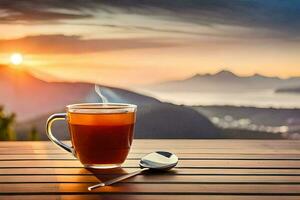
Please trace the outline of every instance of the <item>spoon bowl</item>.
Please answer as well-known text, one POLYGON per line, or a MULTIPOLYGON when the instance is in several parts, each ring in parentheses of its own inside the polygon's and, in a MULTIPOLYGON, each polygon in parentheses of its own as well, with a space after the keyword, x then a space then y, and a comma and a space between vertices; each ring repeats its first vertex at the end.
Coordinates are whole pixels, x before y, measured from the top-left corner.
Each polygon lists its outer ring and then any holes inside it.
POLYGON ((129 178, 139 174, 144 171, 151 169, 151 170, 155 170, 166 171, 171 169, 177 165, 178 161, 178 157, 174 154, 169 152, 163 151, 157 151, 148 154, 141 158, 140 162, 139 164, 141 169, 137 171, 125 175, 105 182, 100 183, 96 185, 88 187, 89 192, 90 191, 96 188, 110 185, 129 178))
POLYGON ((141 159, 139 164, 141 168, 147 168, 155 170, 168 170, 176 166, 178 162, 178 158, 176 155, 169 152, 161 151, 157 151, 148 154, 141 159))

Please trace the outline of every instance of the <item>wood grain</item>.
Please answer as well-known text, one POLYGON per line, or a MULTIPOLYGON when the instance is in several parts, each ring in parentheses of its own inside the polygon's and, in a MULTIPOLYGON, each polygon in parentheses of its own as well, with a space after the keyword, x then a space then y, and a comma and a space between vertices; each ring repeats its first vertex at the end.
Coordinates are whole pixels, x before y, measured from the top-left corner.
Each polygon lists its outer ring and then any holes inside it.
MULTIPOLYGON (((181 160, 176 167, 181 168, 289 168, 289 169, 293 168, 300 169, 300 160, 279 160, 281 161, 275 160, 181 160)), ((0 168, 8 168, 8 167, 12 168, 17 167, 21 168, 32 167, 82 167, 82 164, 77 160, 59 160, 61 161, 53 160, 20 160, 16 161, 0 161, 0 168)), ((122 167, 135 167, 139 166, 139 160, 128 160, 123 163, 122 167)))
MULTIPOLYGON (((259 176, 266 175, 264 176, 272 175, 276 176, 287 175, 300 175, 300 169, 212 169, 190 168, 176 168, 169 172, 178 175, 246 175, 259 176)), ((50 168, 52 167, 44 168, 37 168, 33 167, 31 168, 0 168, 0 175, 10 175, 8 174, 18 175, 22 174, 27 175, 62 175, 85 174, 123 174, 132 172, 140 168, 123 168, 122 171, 118 170, 114 171, 100 170, 96 170, 92 172, 91 171, 81 167, 77 168, 50 168)))
POLYGON ((253 185, 245 184, 149 184, 141 183, 137 184, 131 183, 118 183, 112 186, 108 186, 97 189, 90 192, 86 188, 92 184, 80 183, 35 183, 3 184, 0 183, 0 193, 5 194, 14 194, 18 193, 23 194, 30 193, 28 194, 53 193, 53 194, 58 193, 64 194, 67 193, 79 194, 86 193, 109 193, 132 194, 183 194, 231 194, 235 193, 240 194, 283 194, 281 195, 288 194, 300 195, 300 184, 280 184, 276 185, 272 184, 257 184, 253 185))
POLYGON ((50 142, 0 142, 0 199, 10 200, 21 199, 56 199, 74 200, 81 199, 85 200, 102 199, 115 200, 119 199, 138 200, 176 200, 187 198, 192 200, 196 199, 219 200, 259 200, 274 200, 279 199, 296 200, 300 199, 300 141, 280 140, 135 140, 129 156, 122 169, 106 170, 90 170, 83 168, 79 161, 50 142), (145 154, 155 150, 168 150, 177 154, 180 160, 178 166, 170 172, 164 173, 145 173, 111 186, 99 189, 92 192, 87 191, 87 186, 115 177, 132 172, 138 169, 138 161, 145 154))
MULTIPOLYGON (((257 183, 264 184, 262 183, 271 184, 289 183, 294 184, 300 184, 300 176, 262 176, 258 177, 254 176, 237 176, 223 175, 219 176, 195 175, 187 175, 175 176, 170 174, 156 175, 147 174, 149 175, 139 175, 127 180, 122 181, 128 183, 168 183, 172 184, 183 183, 229 183, 252 184, 257 183)), ((30 177, 22 175, 16 175, 0 176, 0 183, 63 183, 96 183, 100 181, 105 181, 116 177, 121 175, 112 175, 108 174, 95 176, 95 175, 75 175, 56 175, 58 176, 44 175, 32 176, 30 177)))
MULTIPOLYGON (((300 160, 300 155, 298 154, 265 154, 261 155, 255 154, 235 154, 225 153, 227 154, 219 153, 212 153, 208 154, 200 153, 177 153, 177 157, 178 156, 180 160, 232 160, 300 160)), ((11 152, 11 154, 4 154, 0 154, 0 161, 3 160, 42 160, 40 159, 47 160, 76 160, 76 159, 73 155, 65 153, 57 154, 12 154, 14 152, 11 152)), ((130 153, 127 159, 134 160, 139 160, 142 156, 146 155, 143 153, 130 153)))
POLYGON ((102 194, 92 193, 94 194, 84 195, 30 195, 4 195, 0 197, 1 198, 7 200, 39 200, 43 199, 52 200, 105 200, 123 200, 121 199, 130 200, 180 200, 188 198, 188 200, 200 200, 198 199, 205 200, 299 200, 299 196, 274 195, 270 196, 245 195, 223 195, 225 194, 219 195, 179 195, 145 195, 141 194, 137 195, 130 195, 124 194, 120 195, 116 194, 112 195, 102 194))

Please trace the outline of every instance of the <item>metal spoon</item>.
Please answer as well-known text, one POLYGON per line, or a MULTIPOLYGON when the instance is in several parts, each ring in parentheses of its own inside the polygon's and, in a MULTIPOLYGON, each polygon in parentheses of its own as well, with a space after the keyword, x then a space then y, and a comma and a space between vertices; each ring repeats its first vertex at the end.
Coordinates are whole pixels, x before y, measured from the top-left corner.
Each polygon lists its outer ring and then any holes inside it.
POLYGON ((178 161, 178 157, 176 155, 169 152, 161 151, 157 151, 146 155, 147 156, 142 157, 139 164, 141 169, 137 171, 131 173, 108 181, 97 184, 93 186, 88 187, 89 192, 90 191, 96 188, 110 185, 123 180, 127 179, 136 175, 137 175, 142 172, 150 169, 155 170, 160 170, 165 171, 169 170, 177 165, 178 161))

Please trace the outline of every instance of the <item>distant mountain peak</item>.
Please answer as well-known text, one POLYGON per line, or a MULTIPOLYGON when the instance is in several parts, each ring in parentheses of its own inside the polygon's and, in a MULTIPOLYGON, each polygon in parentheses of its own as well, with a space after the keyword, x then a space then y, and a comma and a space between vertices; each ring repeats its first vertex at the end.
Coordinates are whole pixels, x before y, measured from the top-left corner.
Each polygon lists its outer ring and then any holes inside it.
POLYGON ((212 74, 207 73, 203 74, 198 73, 191 77, 185 80, 193 79, 204 78, 209 78, 226 79, 235 79, 239 78, 241 79, 245 78, 258 79, 276 79, 281 80, 281 78, 275 76, 271 77, 272 76, 267 76, 257 73, 252 74, 254 75, 246 76, 240 76, 236 74, 229 70, 224 69, 212 74))
POLYGON ((258 80, 259 79, 263 79, 268 80, 266 79, 271 80, 280 80, 278 81, 283 80, 282 78, 275 76, 267 76, 257 73, 252 74, 254 75, 248 76, 248 78, 257 79, 258 80))
POLYGON ((237 75, 232 72, 228 70, 222 70, 214 74, 214 76, 225 77, 231 77, 229 78, 233 77, 237 77, 237 75))
MULTIPOLYGON (((259 74, 259 73, 254 73, 252 76, 249 77, 255 77, 255 78, 273 78, 273 77, 264 76, 265 75, 259 74)), ((275 77, 274 78, 275 78, 275 77)))
POLYGON ((211 74, 207 73, 203 74, 197 73, 196 74, 186 79, 195 79, 203 77, 211 76, 211 74))
MULTIPOLYGON (((264 75, 262 75, 258 73, 254 73, 252 76, 258 77, 262 77, 264 75)), ((264 77, 265 77, 266 76, 264 76, 264 77)))
POLYGON ((226 79, 233 79, 238 78, 238 76, 232 72, 228 70, 222 70, 214 74, 204 73, 206 74, 200 74, 198 73, 193 76, 187 79, 189 79, 209 78, 226 79))
POLYGON ((238 77, 237 75, 232 72, 228 70, 222 70, 214 74, 207 73, 203 74, 198 73, 187 79, 196 79, 206 77, 210 77, 225 78, 233 78, 238 77))

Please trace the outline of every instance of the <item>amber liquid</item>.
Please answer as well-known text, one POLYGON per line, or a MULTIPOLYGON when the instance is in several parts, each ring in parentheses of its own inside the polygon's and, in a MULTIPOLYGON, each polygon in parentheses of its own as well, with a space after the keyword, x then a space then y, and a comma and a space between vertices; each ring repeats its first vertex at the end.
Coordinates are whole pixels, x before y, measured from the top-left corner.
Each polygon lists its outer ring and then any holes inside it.
POLYGON ((87 166, 115 165, 119 165, 125 161, 132 143, 135 118, 135 113, 131 112, 129 113, 110 113, 96 114, 68 113, 69 128, 71 133, 72 143, 77 157, 81 162, 83 164, 87 166))

